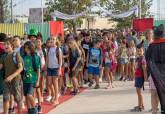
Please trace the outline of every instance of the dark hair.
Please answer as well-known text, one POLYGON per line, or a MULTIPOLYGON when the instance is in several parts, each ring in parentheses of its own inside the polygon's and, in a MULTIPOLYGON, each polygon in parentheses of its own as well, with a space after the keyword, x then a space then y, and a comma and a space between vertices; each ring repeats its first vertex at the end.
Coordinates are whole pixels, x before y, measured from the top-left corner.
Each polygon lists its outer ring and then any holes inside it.
POLYGON ((156 39, 163 38, 165 35, 165 29, 163 24, 159 25, 159 26, 154 28, 154 35, 156 39))
POLYGON ((4 33, 0 33, 0 42, 4 42, 7 37, 8 36, 4 33))
POLYGON ((29 51, 30 49, 31 55, 34 55, 35 53, 35 47, 34 43, 33 43, 30 41, 29 41, 25 43, 24 46, 24 52, 26 56, 25 47, 28 47, 29 51))
POLYGON ((133 36, 137 34, 136 31, 133 30, 132 33, 133 36))
POLYGON ((16 35, 12 38, 19 38, 20 40, 20 36, 16 35))
POLYGON ((43 38, 42 33, 38 32, 37 37, 37 39, 41 39, 39 40, 43 41, 43 38))

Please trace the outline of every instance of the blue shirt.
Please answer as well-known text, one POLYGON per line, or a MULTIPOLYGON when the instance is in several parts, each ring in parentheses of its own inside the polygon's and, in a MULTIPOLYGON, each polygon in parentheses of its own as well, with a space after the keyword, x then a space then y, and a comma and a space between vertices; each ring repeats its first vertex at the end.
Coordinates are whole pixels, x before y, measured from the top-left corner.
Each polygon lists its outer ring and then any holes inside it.
POLYGON ((99 67, 100 66, 101 58, 101 50, 97 48, 91 48, 89 51, 89 64, 87 65, 94 67, 99 67))

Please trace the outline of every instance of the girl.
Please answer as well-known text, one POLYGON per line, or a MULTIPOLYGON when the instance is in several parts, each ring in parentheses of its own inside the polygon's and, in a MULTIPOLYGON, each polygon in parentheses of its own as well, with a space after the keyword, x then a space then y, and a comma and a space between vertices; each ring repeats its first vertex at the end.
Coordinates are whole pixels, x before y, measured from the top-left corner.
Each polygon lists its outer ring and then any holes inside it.
POLYGON ((41 71, 40 84, 39 83, 40 87, 40 88, 37 89, 37 94, 38 92, 37 96, 38 94, 38 113, 42 113, 41 108, 41 102, 43 102, 43 96, 44 82, 44 74, 45 60, 44 53, 42 49, 42 43, 41 39, 37 38, 36 43, 36 52, 40 58, 41 67, 41 71))
POLYGON ((128 66, 128 58, 126 45, 126 41, 123 40, 121 43, 119 51, 119 55, 120 69, 120 74, 121 76, 120 81, 124 80, 125 82, 127 80, 127 76, 128 66))
POLYGON ((51 103, 56 106, 59 104, 58 96, 59 92, 58 83, 58 79, 61 74, 60 70, 61 72, 62 60, 62 53, 61 49, 57 47, 56 43, 57 39, 54 37, 50 39, 51 45, 51 46, 48 51, 47 58, 47 62, 48 66, 47 70, 48 80, 49 85, 51 89, 52 96, 51 103))
POLYGON ((31 41, 30 43, 29 41, 24 44, 24 52, 25 54, 23 58, 24 62, 24 68, 23 83, 23 87, 24 93, 26 100, 27 107, 28 109, 28 113, 38 114, 37 113, 37 109, 34 107, 36 106, 35 101, 33 95, 34 87, 37 88, 39 88, 40 71, 40 60, 39 56, 35 53, 35 46, 31 41))
POLYGON ((112 76, 110 72, 111 72, 110 69, 111 69, 112 57, 112 51, 110 45, 110 44, 111 43, 108 42, 104 43, 103 55, 104 57, 104 68, 105 76, 107 77, 108 81, 108 86, 105 88, 108 89, 112 88, 112 76))
POLYGON ((70 49, 69 54, 69 69, 70 71, 69 76, 71 77, 74 89, 73 92, 70 93, 74 95, 78 94, 79 91, 78 86, 78 82, 77 77, 79 72, 78 71, 81 54, 80 50, 75 40, 74 39, 70 39, 68 43, 70 49))
POLYGON ((130 42, 128 50, 129 62, 129 80, 133 80, 134 79, 135 65, 136 52, 136 48, 133 40, 131 41, 130 42))

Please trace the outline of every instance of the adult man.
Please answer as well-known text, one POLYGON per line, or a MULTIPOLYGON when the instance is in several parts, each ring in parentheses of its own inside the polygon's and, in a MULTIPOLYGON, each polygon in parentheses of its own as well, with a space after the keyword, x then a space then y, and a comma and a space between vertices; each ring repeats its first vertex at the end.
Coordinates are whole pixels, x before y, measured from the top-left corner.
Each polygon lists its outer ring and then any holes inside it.
POLYGON ((148 70, 149 70, 148 75, 152 74, 151 75, 152 77, 157 90, 160 101, 161 107, 161 113, 164 114, 165 114, 165 29, 163 25, 159 25, 161 26, 155 27, 154 34, 154 36, 155 38, 153 43, 151 43, 146 53, 146 58, 148 70))

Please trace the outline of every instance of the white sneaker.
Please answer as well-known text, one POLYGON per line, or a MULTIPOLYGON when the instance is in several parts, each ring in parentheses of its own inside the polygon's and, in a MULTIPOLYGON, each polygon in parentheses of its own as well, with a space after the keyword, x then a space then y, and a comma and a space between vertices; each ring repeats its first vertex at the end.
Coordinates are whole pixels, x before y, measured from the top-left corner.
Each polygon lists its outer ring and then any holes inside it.
POLYGON ((101 79, 100 77, 99 82, 102 83, 102 78, 101 79))
POLYGON ((52 98, 52 96, 48 96, 46 99, 47 102, 50 102, 52 98))
POLYGON ((35 101, 36 105, 38 103, 38 99, 36 97, 35 101))
POLYGON ((22 109, 25 109, 26 108, 24 103, 22 103, 22 109))

